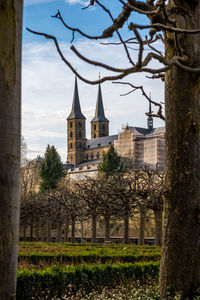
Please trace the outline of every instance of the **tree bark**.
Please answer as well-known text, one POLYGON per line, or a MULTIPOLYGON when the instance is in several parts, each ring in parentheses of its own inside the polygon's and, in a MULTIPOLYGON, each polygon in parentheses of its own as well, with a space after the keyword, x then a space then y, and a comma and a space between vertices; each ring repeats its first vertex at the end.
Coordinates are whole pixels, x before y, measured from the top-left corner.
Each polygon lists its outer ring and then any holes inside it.
POLYGON ((127 212, 124 216, 124 233, 123 242, 124 244, 128 244, 129 242, 129 213, 127 212))
POLYGON ((39 225, 37 224, 35 224, 35 241, 37 241, 38 243, 39 239, 39 225))
POLYGON ((82 218, 81 220, 81 243, 85 242, 84 241, 84 222, 82 218))
POLYGON ((44 242, 45 242, 45 238, 46 228, 46 224, 42 224, 44 225, 41 225, 41 241, 44 242))
POLYGON ((96 231, 97 223, 97 219, 96 215, 92 215, 92 243, 96 243, 96 231))
POLYGON ((31 224, 30 227, 30 242, 34 241, 33 240, 33 224, 31 224))
POLYGON ((154 209, 155 225, 155 245, 160 246, 161 246, 162 242, 162 209, 156 209, 155 211, 154 209))
POLYGON ((52 222, 48 221, 47 228, 47 241, 50 242, 51 242, 51 223, 52 222))
POLYGON ((105 243, 110 242, 110 217, 111 216, 107 215, 105 217, 104 215, 105 227, 105 243))
POLYGON ((75 218, 73 215, 71 218, 72 225, 71 223, 71 243, 75 243, 75 218))
POLYGON ((25 225, 23 225, 23 241, 26 242, 26 234, 27 226, 25 225))
POLYGON ((61 242, 62 226, 62 224, 60 221, 57 225, 56 230, 56 242, 59 243, 61 242))
MULTIPOLYGON (((199 74, 190 73, 182 70, 177 67, 173 67, 173 69, 167 72, 165 77, 166 89, 165 87, 166 113, 166 154, 167 158, 166 173, 166 187, 165 212, 165 226, 160 274, 160 289, 161 297, 165 296, 169 287, 172 295, 176 292, 183 292, 183 299, 187 298, 192 299, 195 291, 200 285, 200 265, 199 261, 200 245, 200 148, 200 81, 199 74)), ((180 8, 185 10, 184 18, 177 18, 177 27, 194 29, 200 27, 200 1, 189 4, 190 1, 170 1, 171 5, 175 6, 174 2, 179 4, 180 8)), ((190 60, 190 66, 196 67, 200 67, 200 34, 190 35, 180 35, 181 46, 184 48, 184 54, 188 56, 190 60)), ((171 34, 166 37, 166 49, 167 59, 177 54, 171 34)))
POLYGON ((17 254, 19 222, 20 184, 20 157, 21 113, 21 38, 22 16, 22 6, 23 1, 14 0, 12 1, 3 1, 0 6, 0 83, 0 143, 1 147, 0 156, 0 188, 1 192, 0 201, 0 286, 0 300, 6 300, 15 299, 16 289, 17 254))
POLYGON ((70 237, 68 237, 69 231, 69 220, 67 217, 65 227, 65 242, 68 242, 68 238, 70 237))
POLYGON ((142 209, 140 213, 139 226, 139 235, 138 244, 140 245, 144 245, 145 228, 145 213, 142 209))

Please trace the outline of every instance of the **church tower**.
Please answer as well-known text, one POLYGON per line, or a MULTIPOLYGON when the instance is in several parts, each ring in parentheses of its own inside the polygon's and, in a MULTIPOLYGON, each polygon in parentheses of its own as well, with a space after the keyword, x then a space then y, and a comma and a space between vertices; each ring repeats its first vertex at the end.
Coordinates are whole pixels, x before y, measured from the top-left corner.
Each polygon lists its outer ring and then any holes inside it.
POLYGON ((110 135, 109 134, 109 120, 105 117, 103 103, 101 89, 100 83, 98 89, 97 101, 96 106, 95 115, 91 122, 91 139, 97 138, 110 135))
POLYGON ((75 82, 73 100, 71 112, 67 119, 67 141, 68 151, 67 162, 74 165, 75 166, 79 164, 84 159, 83 154, 83 152, 85 148, 86 142, 85 123, 86 117, 82 114, 80 104, 79 98, 77 81, 77 77, 75 77, 75 82))
MULTIPOLYGON (((149 130, 153 130, 153 117, 150 115, 149 115, 147 119, 147 126, 149 130)), ((152 113, 151 107, 151 103, 149 100, 149 114, 153 114, 152 113)))

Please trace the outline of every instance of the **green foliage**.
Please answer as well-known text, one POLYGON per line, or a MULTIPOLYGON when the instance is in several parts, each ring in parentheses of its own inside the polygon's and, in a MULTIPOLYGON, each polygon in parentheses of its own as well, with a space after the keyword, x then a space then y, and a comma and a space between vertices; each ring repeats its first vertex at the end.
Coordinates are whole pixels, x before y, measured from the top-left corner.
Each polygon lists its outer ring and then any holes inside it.
POLYGON ((47 145, 47 146, 44 158, 42 162, 41 161, 40 172, 41 181, 40 186, 40 192, 42 193, 49 190, 55 189, 57 186, 59 181, 65 174, 61 160, 61 159, 55 147, 53 146, 47 145))
POLYGON ((18 271, 17 284, 17 299, 24 300, 34 299, 35 296, 38 300, 40 296, 45 293, 50 297, 60 297, 63 295, 68 295, 71 291, 75 292, 81 289, 85 289, 87 293, 99 287, 113 287, 117 284, 125 282, 129 279, 134 280, 143 280, 150 275, 153 279, 158 276, 159 268, 159 262, 149 262, 147 263, 125 263, 97 265, 90 265, 59 267, 49 268, 42 271, 32 271, 22 270, 18 271))
POLYGON ((107 153, 106 152, 103 156, 102 162, 99 164, 98 168, 98 172, 103 173, 105 174, 107 178, 110 176, 115 175, 113 174, 124 172, 124 167, 121 161, 121 157, 119 156, 115 150, 113 145, 111 145, 107 153))

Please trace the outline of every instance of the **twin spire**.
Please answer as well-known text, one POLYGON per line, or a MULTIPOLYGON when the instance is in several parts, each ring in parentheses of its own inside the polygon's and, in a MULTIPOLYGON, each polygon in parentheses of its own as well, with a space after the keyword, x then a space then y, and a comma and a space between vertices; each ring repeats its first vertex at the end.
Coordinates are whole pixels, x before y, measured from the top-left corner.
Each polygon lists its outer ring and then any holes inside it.
MULTIPOLYGON (((79 96, 78 90, 77 77, 75 77, 75 81, 74 90, 73 100, 71 112, 67 119, 67 120, 74 119, 85 119, 85 116, 82 114, 80 105, 79 96)), ((101 88, 100 84, 99 83, 98 92, 96 106, 95 115, 91 122, 97 121, 98 122, 109 122, 107 118, 105 116, 102 97, 101 88)))
POLYGON ((75 81, 74 90, 73 100, 71 112, 67 119, 68 120, 77 118, 78 119, 85 119, 85 116, 82 114, 80 105, 79 96, 78 90, 77 77, 75 77, 75 81))

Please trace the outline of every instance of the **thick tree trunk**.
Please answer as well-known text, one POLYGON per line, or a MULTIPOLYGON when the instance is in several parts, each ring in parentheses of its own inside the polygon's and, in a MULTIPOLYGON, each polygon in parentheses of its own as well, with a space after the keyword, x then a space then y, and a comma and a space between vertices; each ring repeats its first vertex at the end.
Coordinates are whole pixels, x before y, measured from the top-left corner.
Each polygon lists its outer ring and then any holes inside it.
POLYGON ((14 0, 12 1, 2 1, 0 7, 0 95, 0 145, 1 149, 0 154, 0 188, 1 192, 0 201, 0 300, 5 300, 15 299, 16 283, 17 255, 19 219, 20 179, 20 159, 21 103, 21 37, 22 15, 22 5, 23 1, 14 0))
POLYGON ((71 221, 72 222, 71 225, 71 243, 75 243, 75 217, 72 216, 71 221))
POLYGON ((37 241, 38 243, 39 239, 39 226, 37 223, 35 226, 35 241, 37 241))
POLYGON ((104 215, 105 229, 105 243, 110 242, 110 217, 111 216, 107 215, 105 217, 104 215))
POLYGON ((69 236, 68 238, 69 232, 69 219, 66 219, 65 230, 65 242, 68 242, 68 240, 69 236))
MULTIPOLYGON (((199 257, 200 249, 200 79, 199 74, 193 74, 182 70, 174 66, 173 69, 167 72, 165 77, 166 87, 166 156, 167 154, 166 186, 167 190, 165 202, 165 225, 160 276, 160 288, 161 296, 164 297, 170 287, 172 294, 179 291, 183 293, 183 299, 188 298, 193 300, 193 294, 196 288, 200 287, 200 261, 199 257)), ((194 29, 195 28, 200 28, 200 1, 193 1, 190 7, 190 1, 175 1, 185 12, 184 17, 178 19, 177 27, 194 29)), ((200 34, 193 35, 181 35, 181 45, 184 49, 184 54, 188 56, 192 67, 200 67, 200 34)), ((167 59, 177 54, 171 35, 167 39, 166 47, 167 59)))
POLYGON ((155 211, 154 209, 155 225, 155 245, 160 246, 161 246, 162 242, 162 209, 156 209, 155 211))
POLYGON ((61 238, 62 230, 62 225, 60 221, 57 225, 56 230, 56 242, 58 243, 62 242, 61 238))
POLYGON ((46 228, 46 224, 42 224, 44 225, 41 225, 41 241, 44 242, 45 242, 45 238, 46 228))
POLYGON ((128 244, 129 242, 129 213, 126 213, 124 216, 124 231, 123 242, 124 244, 128 244))
POLYGON ((81 220, 81 243, 85 242, 84 241, 84 222, 82 218, 81 220))
POLYGON ((96 231, 97 223, 97 219, 96 215, 93 215, 92 218, 92 243, 96 243, 96 231))
POLYGON ((138 244, 140 245, 144 245, 145 231, 145 213, 142 209, 140 213, 139 226, 139 235, 138 244))

